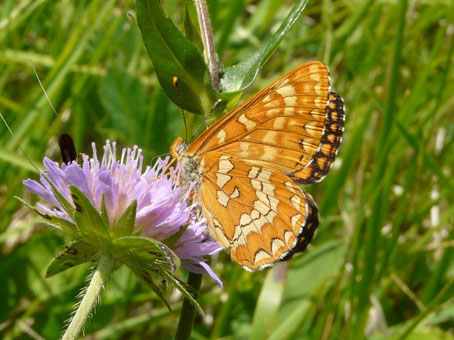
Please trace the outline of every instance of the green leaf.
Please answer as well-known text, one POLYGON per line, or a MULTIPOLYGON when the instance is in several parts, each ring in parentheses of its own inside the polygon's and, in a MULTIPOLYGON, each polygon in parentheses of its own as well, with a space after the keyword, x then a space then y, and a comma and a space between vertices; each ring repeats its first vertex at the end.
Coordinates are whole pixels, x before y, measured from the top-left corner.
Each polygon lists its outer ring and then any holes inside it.
POLYGON ((130 236, 132 233, 136 217, 137 203, 136 199, 127 208, 119 219, 114 226, 112 231, 113 237, 130 236))
POLYGON ((73 206, 66 199, 51 181, 45 176, 47 175, 43 175, 43 176, 50 185, 55 196, 58 201, 62 206, 62 207, 68 215, 69 216, 73 216, 75 210, 73 206))
MULTIPOLYGON (((406 340, 422 340, 420 339, 429 340, 454 340, 454 337, 451 332, 447 331, 444 331, 444 330, 437 327, 430 327, 424 326, 419 329, 414 330, 412 333, 405 337, 406 340)), ((381 338, 384 339, 385 337, 381 338)))
POLYGON ((138 24, 148 53, 151 59, 160 83, 165 92, 176 104, 184 109, 194 113, 208 113, 217 99, 216 93, 212 88, 208 71, 202 56, 197 49, 177 28, 174 24, 163 12, 158 0, 137 0, 136 4, 138 24), (176 75, 178 79, 178 93, 174 87, 173 79, 176 75))
POLYGON ((100 214, 105 224, 105 225, 110 227, 110 224, 108 218, 107 209, 105 203, 105 198, 103 194, 101 204, 101 210, 100 214))
POLYGON ((40 211, 35 207, 30 204, 26 201, 19 197, 15 196, 15 198, 30 209, 33 210, 43 218, 44 218, 44 223, 50 226, 63 231, 67 233, 70 237, 75 238, 78 236, 78 230, 75 224, 72 223, 65 219, 55 215, 50 214, 40 211))
POLYGON ((94 248, 81 241, 76 241, 69 245, 66 250, 62 252, 53 259, 49 265, 46 271, 45 277, 47 278, 80 264, 85 263, 93 259, 96 254, 94 248))
POLYGON ((127 236, 114 239, 112 243, 112 254, 125 263, 138 263, 144 265, 154 266, 156 268, 163 267, 167 270, 175 271, 181 266, 180 260, 174 252, 164 244, 156 240, 147 237, 133 236, 127 236))
POLYGON ((76 206, 73 218, 82 235, 88 243, 91 243, 95 246, 100 247, 105 249, 109 247, 111 239, 108 226, 106 226, 102 217, 86 196, 76 187, 71 185, 70 188, 73 201, 76 206))
POLYGON ((173 245, 179 240, 182 235, 187 229, 189 225, 185 225, 187 226, 182 227, 178 232, 172 235, 162 242, 168 246, 173 248, 173 245))
POLYGON ((161 276, 157 270, 150 269, 146 266, 139 266, 135 264, 127 264, 128 268, 132 270, 138 279, 138 280, 143 282, 163 301, 167 308, 171 311, 171 307, 167 300, 164 296, 160 288, 155 283, 153 280, 153 275, 157 276, 161 276))
POLYGON ((115 254, 122 253, 131 252, 135 253, 144 251, 154 257, 165 256, 166 252, 159 246, 159 242, 150 238, 138 236, 126 236, 124 237, 120 237, 113 240, 112 245, 116 248, 115 254))
POLYGON ((132 236, 140 236, 140 235, 144 228, 144 225, 139 226, 136 230, 134 230, 131 235, 132 236))
MULTIPOLYGON (((41 214, 41 217, 43 213, 39 212, 35 207, 25 200, 20 197, 16 196, 13 197, 15 198, 19 201, 24 205, 30 209, 36 211, 40 216, 41 214)), ((43 216, 44 218, 47 218, 45 217, 43 216)))
POLYGON ((187 3, 186 1, 185 11, 184 26, 185 32, 185 36, 197 47, 199 51, 203 51, 203 44, 200 35, 199 31, 193 23, 188 1, 187 3))
POLYGON ((45 219, 44 223, 49 225, 50 226, 58 229, 61 230, 66 233, 73 239, 75 239, 79 237, 79 233, 76 225, 63 218, 54 215, 50 215, 48 214, 46 219, 45 219))
POLYGON ((277 31, 264 43, 260 49, 247 59, 233 66, 226 68, 220 80, 221 82, 221 87, 223 92, 236 92, 241 91, 248 87, 253 82, 262 66, 277 48, 279 44, 289 30, 295 23, 309 1, 310 0, 300 0, 292 9, 277 31))
POLYGON ((263 339, 268 338, 268 336, 275 325, 276 318, 281 302, 284 290, 289 263, 290 262, 283 262, 276 265, 267 273, 264 284, 262 287, 255 309, 252 326, 251 339, 263 339))
POLYGON ((101 101, 111 121, 116 132, 121 134, 125 140, 132 144, 144 145, 145 136, 142 132, 147 123, 149 112, 149 99, 145 88, 141 81, 118 67, 112 67, 109 71, 106 76, 101 78, 100 85, 102 94, 101 101))
POLYGON ((193 291, 192 287, 187 284, 179 279, 171 273, 167 271, 164 271, 163 275, 167 280, 175 286, 175 288, 179 290, 185 298, 187 298, 190 302, 202 316, 203 317, 204 317, 204 313, 202 309, 196 299, 197 299, 197 294, 193 292, 193 291))
POLYGON ((290 268, 287 274, 287 279, 281 303, 276 320, 275 326, 268 338, 274 340, 299 338, 294 334, 300 330, 301 321, 304 315, 313 304, 312 298, 319 287, 325 285, 328 278, 333 276, 339 271, 345 256, 346 248, 343 243, 337 241, 333 241, 312 249, 303 256, 299 256, 292 259, 290 268))

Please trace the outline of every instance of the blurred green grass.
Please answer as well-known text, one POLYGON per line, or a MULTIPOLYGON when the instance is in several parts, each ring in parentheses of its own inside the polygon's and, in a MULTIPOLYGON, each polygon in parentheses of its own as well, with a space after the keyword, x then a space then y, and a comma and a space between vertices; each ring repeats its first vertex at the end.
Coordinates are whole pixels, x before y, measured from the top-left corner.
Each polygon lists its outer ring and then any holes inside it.
MULTIPOLYGON (((335 165, 323 182, 307 187, 319 205, 321 224, 312 246, 291 261, 286 278, 273 282, 280 268, 251 274, 239 269, 224 252, 212 263, 226 285, 222 290, 205 277, 200 300, 208 318, 196 320, 193 339, 243 339, 265 337, 272 339, 454 339, 454 177, 454 86, 453 55, 454 14, 451 1, 312 1, 243 98, 258 90, 288 70, 308 60, 322 60, 330 66, 334 89, 345 98, 347 116, 344 139, 335 165)), ((58 160, 57 139, 61 132, 71 133, 80 152, 91 153, 91 142, 103 143, 106 137, 126 146, 136 144, 143 148, 149 162, 154 155, 166 153, 174 137, 185 134, 180 112, 160 88, 145 50, 136 23, 128 11, 134 11, 134 1, 59 1, 3 0, 0 6, 0 110, 16 134, 13 138, 3 126, 0 147, 0 246, 0 333, 3 339, 57 338, 76 301, 75 297, 84 285, 87 267, 76 268, 47 280, 42 277, 49 260, 61 250, 64 240, 38 223, 37 217, 19 204, 14 195, 31 199, 22 187, 22 179, 36 175, 20 148, 39 166, 44 155, 58 160), (34 74, 31 60, 58 114, 54 114, 34 74)), ((172 294, 174 310, 169 313, 153 294, 138 283, 125 269, 115 273, 86 332, 88 338, 105 339, 171 338, 181 307, 181 297, 172 294)), ((294 2, 290 1, 209 0, 217 47, 223 64, 231 65, 252 54, 285 17, 294 2)), ((163 7, 180 24, 184 9, 182 1, 166 0, 163 7)), ((201 118, 188 116, 191 123, 201 118)))

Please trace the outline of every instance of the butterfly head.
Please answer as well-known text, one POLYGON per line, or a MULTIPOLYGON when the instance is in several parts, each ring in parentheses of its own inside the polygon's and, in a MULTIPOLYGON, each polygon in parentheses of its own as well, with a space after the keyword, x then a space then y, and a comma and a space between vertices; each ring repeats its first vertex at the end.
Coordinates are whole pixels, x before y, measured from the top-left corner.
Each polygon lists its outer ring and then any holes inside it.
POLYGON ((184 140, 180 137, 177 137, 173 143, 172 144, 170 149, 172 157, 173 157, 179 162, 180 162, 183 156, 187 151, 188 145, 188 144, 182 141, 184 140))
POLYGON ((182 172, 181 181, 183 188, 189 186, 191 182, 196 182, 196 190, 199 187, 202 176, 199 170, 198 158, 194 155, 191 155, 188 151, 189 145, 183 141, 182 137, 178 137, 173 143, 171 147, 171 154, 177 161, 181 166, 182 172))

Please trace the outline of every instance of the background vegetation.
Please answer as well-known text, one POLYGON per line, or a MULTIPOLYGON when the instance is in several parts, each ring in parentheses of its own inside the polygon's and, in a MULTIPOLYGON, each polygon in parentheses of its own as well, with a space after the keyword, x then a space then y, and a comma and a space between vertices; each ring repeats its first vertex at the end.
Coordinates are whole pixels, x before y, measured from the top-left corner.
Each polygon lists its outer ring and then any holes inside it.
MULTIPOLYGON (((308 60, 322 60, 330 66, 334 88, 346 101, 347 115, 344 139, 335 165, 324 182, 307 187, 318 203, 322 222, 311 248, 286 265, 252 274, 241 269, 223 253, 211 263, 224 282, 223 290, 205 276, 200 301, 207 315, 205 319, 198 318, 192 335, 194 339, 358 339, 454 339, 454 179, 454 87, 453 54, 454 13, 452 1, 312 0, 243 98, 260 89, 286 71, 308 60)), ((160 87, 134 19, 134 1, 2 0, 0 7, 0 110, 16 135, 12 137, 3 125, 0 136, 0 336, 4 339, 56 339, 84 284, 88 266, 77 267, 47 280, 42 277, 49 260, 63 248, 64 239, 37 222, 38 218, 13 198, 14 194, 32 200, 22 187, 22 180, 37 174, 19 147, 23 148, 34 164, 40 165, 44 155, 59 160, 57 137, 62 132, 71 133, 80 152, 91 153, 91 142, 103 143, 107 137, 129 147, 135 143, 144 149, 149 163, 154 155, 167 152, 174 137, 185 134, 179 109, 170 102, 160 87), (34 65, 57 112, 55 116, 30 66, 34 65)), ((169 290, 174 309, 170 311, 126 270, 118 270, 111 279, 98 310, 85 332, 88 339, 168 339, 174 334, 182 298, 169 290)), ((227 66, 239 62, 258 49, 284 19, 295 2, 291 1, 208 0, 220 62, 227 66)), ((164 8, 179 25, 185 12, 183 1, 165 0, 164 8)), ((201 118, 188 114, 190 124, 201 118)))

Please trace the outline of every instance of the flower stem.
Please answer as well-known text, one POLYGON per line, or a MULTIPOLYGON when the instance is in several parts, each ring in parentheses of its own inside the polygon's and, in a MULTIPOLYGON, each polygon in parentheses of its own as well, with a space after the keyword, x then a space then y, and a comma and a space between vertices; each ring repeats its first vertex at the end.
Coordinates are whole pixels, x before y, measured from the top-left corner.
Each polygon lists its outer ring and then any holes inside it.
POLYGON ((86 323, 92 310, 99 299, 99 295, 111 272, 113 267, 113 261, 108 255, 102 255, 98 265, 87 288, 83 298, 76 312, 64 334, 62 340, 72 340, 76 339, 86 323))
POLYGON ((219 92, 219 81, 217 61, 212 29, 207 5, 206 0, 195 0, 195 2, 198 18, 202 41, 204 48, 204 56, 205 60, 208 65, 213 89, 217 92, 219 92))
MULTIPOLYGON (((189 339, 192 329, 195 317, 196 311, 193 305, 185 298, 183 302, 182 310, 179 321, 175 338, 175 340, 184 340, 189 339)), ((194 298, 197 299, 201 285, 202 281, 202 274, 198 274, 190 272, 188 278, 188 283, 194 290, 195 294, 194 298)))

